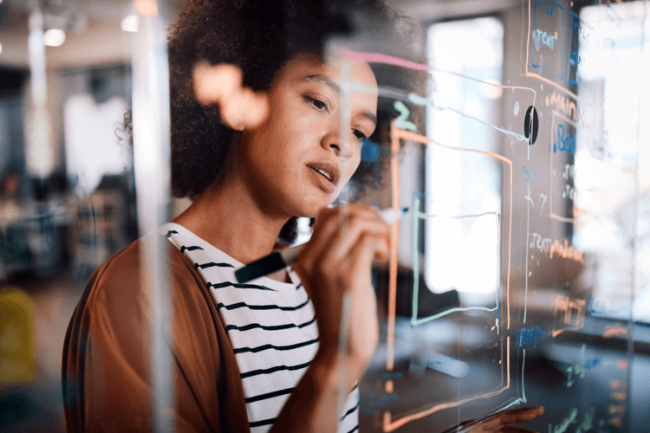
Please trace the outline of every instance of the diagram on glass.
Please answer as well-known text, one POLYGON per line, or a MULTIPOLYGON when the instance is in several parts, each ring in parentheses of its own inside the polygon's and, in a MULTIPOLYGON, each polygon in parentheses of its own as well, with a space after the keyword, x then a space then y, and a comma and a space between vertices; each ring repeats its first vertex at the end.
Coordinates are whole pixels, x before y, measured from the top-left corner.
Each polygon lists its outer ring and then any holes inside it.
MULTIPOLYGON (((414 245, 417 245, 417 231, 418 219, 465 220, 484 227, 489 227, 493 235, 493 247, 489 256, 500 257, 501 242, 505 242, 507 260, 494 265, 500 268, 493 273, 491 289, 494 293, 494 300, 491 307, 454 308, 429 317, 417 317, 417 282, 414 288, 414 298, 412 324, 416 326, 460 312, 479 311, 489 314, 485 319, 486 323, 494 323, 493 330, 495 336, 499 336, 499 343, 494 347, 499 355, 500 383, 480 393, 448 401, 434 401, 426 407, 404 414, 394 414, 388 411, 383 414, 383 431, 392 431, 414 420, 479 399, 487 399, 501 394, 513 386, 511 376, 513 367, 512 360, 510 330, 510 266, 512 222, 512 186, 513 176, 512 161, 496 153, 485 150, 450 146, 433 140, 413 131, 415 125, 409 122, 406 105, 396 103, 395 107, 401 114, 391 127, 391 138, 393 157, 391 163, 392 188, 394 205, 399 205, 399 163, 397 158, 402 140, 413 142, 426 147, 435 147, 447 152, 493 160, 499 168, 498 180, 500 189, 507 192, 503 198, 503 211, 501 204, 487 211, 473 214, 441 215, 422 212, 417 198, 413 201, 412 215, 414 245), (506 293, 501 296, 501 285, 506 293)), ((395 313, 396 281, 396 257, 391 257, 391 267, 389 287, 387 350, 386 370, 390 372, 394 367, 395 313)), ((353 53, 354 58, 369 61, 379 61, 422 70, 429 67, 410 63, 404 60, 381 55, 353 53)), ((496 125, 487 124, 479 118, 459 112, 455 114, 487 127, 509 139, 514 137, 526 145, 528 140, 518 131, 508 131, 496 125)), ((524 101, 531 99, 533 106, 536 95, 535 90, 512 86, 502 86, 478 80, 482 84, 525 93, 524 101)), ((411 102, 432 107, 433 102, 423 97, 401 94, 411 102)), ((523 389, 518 389, 509 401, 512 406, 522 401, 523 389)), ((389 394, 394 392, 394 379, 388 379, 384 388, 389 394)), ((414 260, 415 274, 420 273, 417 267, 418 260, 414 260)), ((460 364, 457 372, 463 373, 460 364)), ((468 77, 458 77, 462 79, 472 79, 468 77)))

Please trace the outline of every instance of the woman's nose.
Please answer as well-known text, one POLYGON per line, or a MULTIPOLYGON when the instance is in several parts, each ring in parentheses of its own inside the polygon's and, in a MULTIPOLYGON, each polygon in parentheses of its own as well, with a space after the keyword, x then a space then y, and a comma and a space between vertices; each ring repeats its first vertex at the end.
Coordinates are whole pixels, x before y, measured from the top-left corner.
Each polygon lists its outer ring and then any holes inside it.
POLYGON ((340 128, 337 127, 332 131, 328 133, 323 137, 322 142, 322 146, 328 150, 334 151, 336 155, 343 160, 348 159, 352 156, 352 148, 351 137, 341 137, 340 128))

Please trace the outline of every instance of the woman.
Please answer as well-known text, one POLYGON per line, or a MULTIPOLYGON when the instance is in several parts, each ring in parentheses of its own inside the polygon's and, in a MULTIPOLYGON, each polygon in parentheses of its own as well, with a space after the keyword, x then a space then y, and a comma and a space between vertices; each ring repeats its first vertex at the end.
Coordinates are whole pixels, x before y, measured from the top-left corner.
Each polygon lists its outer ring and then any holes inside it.
MULTIPOLYGON (((160 230, 169 240, 173 316, 171 350, 176 403, 168 415, 178 431, 348 432, 358 430, 357 382, 361 377, 378 341, 376 302, 370 276, 372 259, 387 260, 389 227, 372 208, 358 204, 327 209, 358 169, 363 139, 372 135, 378 124, 377 74, 366 62, 349 62, 349 78, 374 91, 352 92, 349 102, 350 121, 341 128, 339 90, 343 59, 336 53, 325 58, 322 47, 326 37, 351 33, 353 21, 385 30, 401 19, 380 1, 337 2, 197 1, 189 2, 169 38, 172 117, 172 182, 175 195, 195 198, 189 209, 160 230), (311 240, 288 271, 236 286, 232 270, 271 252, 279 242, 290 243, 295 236, 295 216, 318 217, 311 240), (221 72, 221 80, 234 77, 232 84, 212 93, 203 91, 201 102, 219 105, 200 105, 192 89, 202 84, 191 76, 197 62, 234 65, 244 79, 221 72), (350 292, 353 312, 345 358, 337 350, 342 293, 350 292), (349 395, 342 413, 337 414, 338 379, 344 367, 349 395)), ((65 343, 63 371, 67 431, 147 431, 152 430, 149 343, 146 329, 149 311, 147 296, 139 285, 141 240, 135 242, 99 268, 90 280, 71 321, 65 343)), ((530 411, 525 413, 509 423, 530 419, 530 411)))

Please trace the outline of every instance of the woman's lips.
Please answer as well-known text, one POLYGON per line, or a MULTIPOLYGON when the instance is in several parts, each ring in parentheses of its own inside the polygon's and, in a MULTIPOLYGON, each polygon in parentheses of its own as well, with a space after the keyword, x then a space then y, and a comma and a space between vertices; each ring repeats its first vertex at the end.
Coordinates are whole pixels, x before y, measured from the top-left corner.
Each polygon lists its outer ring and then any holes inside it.
POLYGON ((326 177, 315 169, 311 167, 308 167, 312 177, 317 186, 318 186, 324 191, 330 194, 336 190, 336 186, 326 177))
POLYGON ((326 177, 332 184, 337 185, 340 177, 340 169, 338 165, 333 162, 329 160, 322 160, 320 161, 314 162, 306 164, 310 169, 313 169, 326 177))

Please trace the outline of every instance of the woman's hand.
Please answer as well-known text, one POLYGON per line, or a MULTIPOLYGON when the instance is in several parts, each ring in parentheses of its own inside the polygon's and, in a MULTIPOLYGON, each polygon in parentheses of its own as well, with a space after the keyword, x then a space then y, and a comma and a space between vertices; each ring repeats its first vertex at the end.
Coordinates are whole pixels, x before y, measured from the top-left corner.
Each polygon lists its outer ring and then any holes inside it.
POLYGON ((543 406, 531 407, 511 410, 485 420, 473 423, 467 433, 530 433, 533 431, 526 429, 510 425, 515 424, 528 422, 543 414, 544 410, 543 406))
POLYGON ((341 319, 343 294, 349 293, 351 301, 351 312, 347 353, 345 364, 348 374, 348 383, 352 383, 360 378, 376 348, 378 340, 378 330, 375 293, 371 281, 371 267, 373 259, 387 261, 389 253, 389 235, 390 227, 371 207, 359 204, 352 204, 323 210, 316 222, 311 240, 301 251, 293 267, 300 277, 314 305, 320 334, 320 346, 315 361, 324 358, 332 360, 338 358, 339 330, 341 319))

